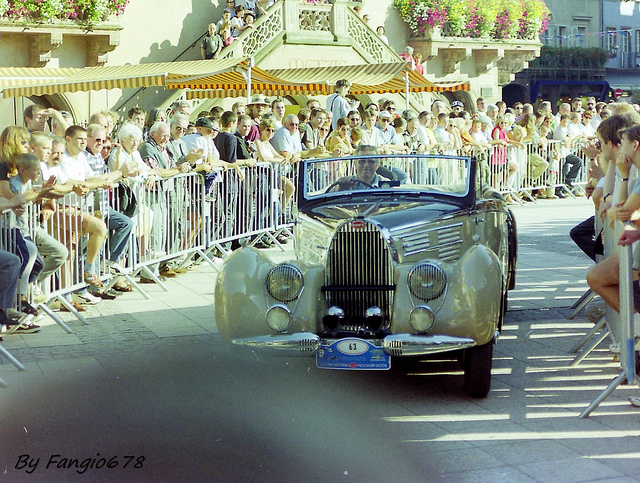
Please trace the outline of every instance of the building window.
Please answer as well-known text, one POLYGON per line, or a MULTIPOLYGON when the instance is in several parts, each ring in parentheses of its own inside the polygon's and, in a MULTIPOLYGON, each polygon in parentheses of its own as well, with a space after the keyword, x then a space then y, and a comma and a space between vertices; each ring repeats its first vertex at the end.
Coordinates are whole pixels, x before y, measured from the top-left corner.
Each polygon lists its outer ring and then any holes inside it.
POLYGON ((565 37, 567 33, 567 28, 566 26, 562 26, 558 26, 557 46, 560 47, 567 45, 567 43, 565 37))
POLYGON ((632 49, 632 35, 631 29, 627 27, 623 27, 619 32, 619 37, 618 44, 621 52, 626 53, 630 52, 632 49))
POLYGON ((585 26, 578 26, 577 29, 576 42, 576 46, 579 47, 584 47, 586 46, 584 40, 586 39, 587 33, 587 27, 585 26))
POLYGON ((606 27, 605 48, 607 51, 612 52, 615 50, 617 53, 617 36, 615 27, 606 27))

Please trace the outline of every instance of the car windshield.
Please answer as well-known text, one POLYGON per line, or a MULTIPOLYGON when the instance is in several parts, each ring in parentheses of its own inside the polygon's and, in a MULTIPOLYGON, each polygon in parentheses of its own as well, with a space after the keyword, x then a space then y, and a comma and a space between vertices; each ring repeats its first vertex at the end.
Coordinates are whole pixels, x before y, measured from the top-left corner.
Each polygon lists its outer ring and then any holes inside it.
POLYGON ((301 171, 302 179, 300 186, 303 199, 309 201, 322 198, 340 196, 346 194, 354 195, 381 196, 392 194, 429 194, 464 198, 470 191, 470 158, 436 155, 368 155, 338 158, 310 160, 305 161, 301 171))

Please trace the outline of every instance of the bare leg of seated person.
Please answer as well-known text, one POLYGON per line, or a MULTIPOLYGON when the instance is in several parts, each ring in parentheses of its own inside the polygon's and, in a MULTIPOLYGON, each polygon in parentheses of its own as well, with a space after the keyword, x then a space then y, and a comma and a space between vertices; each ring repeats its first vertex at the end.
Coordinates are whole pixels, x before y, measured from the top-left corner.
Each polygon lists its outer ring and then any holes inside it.
MULTIPOLYGON (((620 311, 619 268, 619 259, 617 254, 613 254, 599 263, 590 270, 587 275, 587 281, 592 290, 596 293, 601 296, 604 301, 611 307, 618 312, 620 311)), ((633 280, 638 280, 638 273, 634 269, 633 274, 633 280)))
POLYGON ((102 284, 97 276, 96 263, 97 258, 100 251, 103 246, 108 234, 106 225, 103 221, 87 213, 82 213, 82 226, 83 234, 88 235, 85 263, 85 282, 89 283, 94 289, 100 289, 102 284))

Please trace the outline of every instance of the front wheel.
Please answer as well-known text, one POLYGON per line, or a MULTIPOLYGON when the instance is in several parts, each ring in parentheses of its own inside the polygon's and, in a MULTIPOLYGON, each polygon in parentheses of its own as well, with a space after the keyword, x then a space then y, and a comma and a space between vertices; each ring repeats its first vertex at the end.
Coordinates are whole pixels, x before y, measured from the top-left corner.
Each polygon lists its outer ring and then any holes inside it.
POLYGON ((486 344, 469 348, 465 350, 464 357, 464 390, 467 395, 474 398, 481 398, 486 397, 490 389, 491 381, 492 356, 494 341, 493 339, 486 344))

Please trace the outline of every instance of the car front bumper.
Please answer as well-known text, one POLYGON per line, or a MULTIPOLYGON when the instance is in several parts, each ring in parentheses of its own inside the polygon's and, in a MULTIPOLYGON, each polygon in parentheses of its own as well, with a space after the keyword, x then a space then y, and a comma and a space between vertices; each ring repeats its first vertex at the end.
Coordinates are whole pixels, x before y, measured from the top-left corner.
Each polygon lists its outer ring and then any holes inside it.
MULTIPOLYGON (((419 356, 458 350, 476 346, 476 341, 470 338, 457 337, 444 335, 395 334, 386 336, 382 339, 367 339, 371 344, 382 347, 385 352, 391 356, 419 356)), ((232 339, 233 345, 276 351, 286 352, 291 355, 306 356, 314 356, 321 346, 332 344, 337 339, 324 339, 317 335, 309 332, 290 334, 280 334, 248 338, 232 339)))

